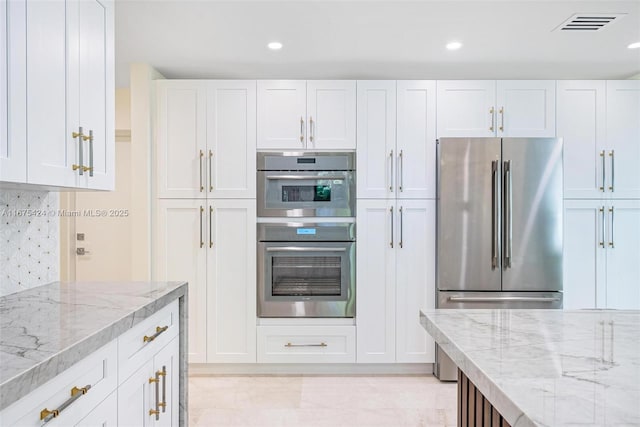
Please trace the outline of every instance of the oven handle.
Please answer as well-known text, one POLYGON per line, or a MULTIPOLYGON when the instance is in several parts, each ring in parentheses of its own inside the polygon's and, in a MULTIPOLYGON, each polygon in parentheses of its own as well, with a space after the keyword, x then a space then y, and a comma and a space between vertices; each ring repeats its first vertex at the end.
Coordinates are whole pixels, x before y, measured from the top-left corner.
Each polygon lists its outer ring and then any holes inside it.
POLYGON ((269 180, 281 180, 279 179, 286 180, 345 180, 346 178, 345 176, 331 175, 322 176, 316 175, 311 176, 297 175, 269 175, 265 177, 269 180))
POLYGON ((342 248, 322 247, 318 248, 310 247, 269 247, 265 249, 267 252, 284 251, 308 252, 337 252, 335 251, 343 252, 347 250, 346 248, 342 248))

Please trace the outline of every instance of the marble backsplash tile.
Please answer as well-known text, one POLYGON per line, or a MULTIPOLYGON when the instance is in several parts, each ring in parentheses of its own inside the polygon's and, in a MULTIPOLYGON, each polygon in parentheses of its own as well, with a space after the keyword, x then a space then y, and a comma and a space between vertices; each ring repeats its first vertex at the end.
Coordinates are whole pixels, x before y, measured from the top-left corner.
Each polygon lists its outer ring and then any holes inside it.
POLYGON ((0 296, 59 280, 59 194, 54 192, 10 190, 0 189, 0 296))

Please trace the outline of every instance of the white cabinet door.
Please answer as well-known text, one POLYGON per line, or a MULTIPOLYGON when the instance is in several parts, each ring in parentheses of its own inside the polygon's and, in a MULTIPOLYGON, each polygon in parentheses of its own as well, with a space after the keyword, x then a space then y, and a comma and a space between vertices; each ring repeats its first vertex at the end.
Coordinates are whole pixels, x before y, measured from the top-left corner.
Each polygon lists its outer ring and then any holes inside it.
MULTIPOLYGON (((161 403, 160 408, 159 420, 153 425, 160 427, 178 427, 179 423, 179 341, 179 337, 176 337, 154 356, 154 367, 155 373, 159 374, 158 395, 158 401, 161 403)), ((155 405, 155 390, 152 390, 152 405, 155 405)))
POLYGON ((130 377, 123 383, 119 385, 117 392, 118 404, 117 410, 119 427, 145 427, 154 425, 156 419, 148 413, 150 408, 155 407, 155 384, 150 384, 149 380, 155 378, 153 359, 151 359, 140 368, 130 377))
POLYGON ((611 197, 618 199, 627 198, 640 198, 640 80, 628 80, 626 81, 607 81, 607 131, 606 190, 611 197))
POLYGON ((255 198, 256 176, 256 81, 226 81, 222 80, 210 82, 207 87, 207 125, 206 129, 207 149, 207 167, 206 192, 208 197, 221 198, 255 198))
POLYGON ((435 363, 435 342, 419 323, 419 310, 435 310, 435 237, 436 233, 435 212, 435 200, 398 200, 396 211, 398 219, 397 227, 398 241, 396 248, 396 362, 401 363, 435 363))
POLYGON ((74 427, 93 427, 97 426, 106 427, 118 427, 118 408, 117 393, 115 391, 111 394, 79 422, 74 427))
POLYGON ((379 198, 395 197, 395 181, 394 173, 396 150, 396 81, 357 81, 357 131, 358 135, 357 150, 357 198, 379 198))
POLYGON ((158 89, 158 141, 156 165, 158 197, 163 198, 204 198, 206 194, 205 190, 206 146, 206 86, 203 82, 195 81, 159 81, 157 85, 158 89))
POLYGON ((618 200, 610 204, 607 208, 606 240, 607 248, 606 308, 619 309, 640 309, 640 200, 618 200))
POLYGON ((394 203, 384 200, 364 200, 360 199, 357 208, 357 234, 358 248, 356 258, 357 291, 356 296, 357 354, 356 359, 358 363, 395 363, 396 305, 395 264, 396 252, 394 248, 398 243, 398 235, 395 231, 397 220, 394 203))
POLYGON ((605 222, 605 207, 602 201, 594 200, 565 200, 564 207, 564 244, 563 267, 563 309, 605 308, 606 252, 605 243, 606 239, 604 226, 605 222))
POLYGON ((563 138, 564 190, 564 197, 569 199, 586 198, 598 199, 605 195, 603 168, 605 164, 606 108, 605 81, 557 81, 557 136, 563 138))
POLYGON ((265 80, 257 82, 257 149, 305 149, 306 145, 306 82, 302 80, 265 80))
MULTIPOLYGON (((77 4, 78 12, 77 28, 70 28, 68 32, 77 32, 78 36, 79 54, 72 57, 78 62, 70 62, 69 69, 74 68, 73 72, 78 72, 79 79, 70 83, 78 85, 77 93, 74 86, 72 93, 77 94, 78 98, 70 100, 79 106, 77 112, 67 120, 72 130, 82 125, 84 134, 93 136, 93 140, 83 141, 86 159, 83 163, 93 169, 84 173, 78 180, 78 186, 94 189, 113 190, 115 185, 115 178, 114 91, 114 76, 113 65, 114 59, 113 36, 113 5, 112 1, 84 0, 75 2, 71 1, 67 5, 77 4)), ((74 110, 68 110, 68 114, 74 110)))
POLYGON ((209 202, 207 213, 208 232, 206 238, 206 244, 208 248, 207 263, 207 341, 208 355, 207 362, 212 363, 222 362, 227 363, 256 363, 256 200, 214 200, 209 202))
POLYGON ((398 158, 397 167, 397 197, 402 199, 435 198, 436 162, 436 81, 397 81, 397 154, 398 158))
POLYGON ((328 80, 324 81, 307 81, 307 149, 311 150, 318 149, 356 149, 356 82, 352 80, 328 80))
POLYGON ((175 280, 184 280, 188 282, 189 290, 189 323, 188 327, 189 363, 205 363, 207 359, 206 349, 207 331, 207 289, 206 254, 207 250, 205 246, 207 222, 206 204, 203 200, 158 200, 156 268, 156 280, 170 281, 175 280))
POLYGON ((499 80, 497 84, 496 104, 497 118, 497 136, 514 137, 556 137, 556 119, 555 80, 499 80))
POLYGON ((78 54, 77 49, 67 49, 78 42, 77 35, 70 34, 67 41, 67 17, 70 21, 77 22, 78 17, 69 12, 68 18, 65 0, 52 0, 50 1, 31 1, 26 4, 27 28, 27 44, 26 48, 27 66, 27 116, 28 182, 36 184, 72 187, 76 185, 76 173, 72 168, 72 164, 78 164, 77 154, 79 139, 72 137, 72 132, 78 132, 67 121, 67 100, 71 106, 76 99, 77 94, 70 92, 68 101, 67 84, 77 83, 77 74, 73 75, 73 70, 69 70, 71 75, 67 79, 67 57, 78 54))
POLYGON ((492 80, 443 80, 437 82, 437 131, 438 137, 490 137, 496 135, 496 113, 495 104, 496 82, 492 80))
POLYGON ((26 19, 25 14, 26 0, 14 1, 0 0, 0 101, 0 155, 0 181, 26 182, 27 178, 26 123, 26 54, 26 19))

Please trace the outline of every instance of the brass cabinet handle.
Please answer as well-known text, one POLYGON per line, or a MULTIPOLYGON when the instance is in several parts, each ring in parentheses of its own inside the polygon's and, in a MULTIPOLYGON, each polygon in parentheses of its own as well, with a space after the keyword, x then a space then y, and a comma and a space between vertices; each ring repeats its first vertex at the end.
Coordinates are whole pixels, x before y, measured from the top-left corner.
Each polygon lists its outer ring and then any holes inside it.
POLYGON ((162 366, 162 371, 159 371, 157 374, 162 377, 162 402, 159 403, 159 406, 162 407, 162 412, 165 413, 166 411, 167 402, 166 397, 166 377, 167 375, 166 366, 162 366))
POLYGON ((213 154, 212 150, 209 150, 209 192, 212 192, 213 190, 213 176, 212 172, 213 164, 212 162, 213 154))
POLYGON ((393 207, 390 207, 390 228, 391 232, 390 247, 393 248, 394 236, 394 216, 393 207))
POLYGON ((314 142, 315 130, 314 122, 312 116, 310 116, 309 119, 310 128, 310 132, 309 141, 313 143, 314 142))
POLYGON ((160 335, 168 329, 168 326, 161 327, 159 326, 157 327, 156 328, 156 333, 151 336, 149 336, 145 335, 143 338, 143 342, 150 342, 154 340, 160 335))
POLYGON ((504 107, 501 107, 499 111, 499 112, 501 116, 501 123, 499 129, 502 132, 504 132, 504 107))
POLYGON ((160 409, 159 411, 160 406, 159 397, 159 372, 156 372, 154 378, 149 378, 148 382, 155 385, 155 409, 150 409, 149 411, 149 415, 155 415, 156 422, 158 419, 159 421, 160 409))
POLYGON ((614 191, 614 186, 615 168, 614 170, 615 163, 614 150, 609 151, 609 156, 611 159, 611 184, 608 189, 612 192, 614 191))
POLYGON ((304 120, 302 116, 300 119, 300 142, 303 142, 304 140, 304 120))
POLYGON ((202 150, 199 150, 199 178, 200 188, 200 192, 203 192, 204 190, 203 180, 202 173, 202 165, 204 154, 202 150))
POLYGON ((212 224, 213 208, 214 207, 210 206, 209 213, 209 248, 212 248, 213 246, 212 233, 212 224))
POLYGON ((400 150, 399 157, 398 171, 399 179, 399 191, 403 193, 403 169, 404 171, 403 164, 403 150, 400 150))
POLYGON ((394 173, 393 164, 393 150, 391 150, 390 153, 389 157, 390 171, 390 180, 389 191, 392 192, 393 192, 393 181, 394 183, 393 176, 393 171, 394 173))
POLYGON ((293 344, 290 342, 289 342, 283 346, 290 348, 293 347, 327 347, 328 345, 324 342, 322 342, 318 344, 293 344))
POLYGON ((84 175, 85 168, 83 164, 83 142, 84 138, 83 131, 83 127, 79 127, 77 132, 72 132, 73 139, 78 139, 78 144, 79 164, 73 164, 71 169, 75 171, 78 170, 80 176, 84 175))
POLYGON ((402 205, 399 209, 400 223, 400 234, 399 247, 402 248, 403 248, 403 209, 402 205))
POLYGON ((93 145, 94 139, 93 130, 90 130, 88 139, 89 143, 89 169, 88 169, 90 178, 91 177, 93 177, 94 166, 93 163, 94 156, 93 154, 94 150, 93 149, 93 145))
POLYGON ((614 243, 614 208, 613 206, 609 208, 610 218, 611 218, 610 225, 610 232, 609 239, 610 237, 609 246, 611 248, 615 248, 614 243))
POLYGON ((494 126, 495 118, 494 111, 495 113, 494 107, 491 107, 489 111, 489 113, 491 116, 491 123, 489 129, 492 133, 494 130, 494 126))
POLYGON ((62 412, 74 402, 89 391, 93 387, 89 384, 84 387, 79 388, 74 386, 70 391, 71 397, 56 409, 52 410, 44 409, 40 412, 40 419, 45 424, 52 420, 53 418, 57 418, 62 412))
POLYGON ((605 211, 604 206, 603 206, 599 208, 599 212, 601 213, 601 241, 599 242, 599 246, 603 248, 605 247, 605 211))
POLYGON ((605 152, 603 149, 600 153, 602 170, 602 185, 603 186, 599 187, 600 191, 605 192, 605 181, 606 177, 605 172, 605 152))
POLYGON ((200 208, 200 220, 199 224, 200 228, 199 230, 200 234, 200 248, 203 248, 204 244, 203 235, 203 215, 204 209, 201 205, 200 208))

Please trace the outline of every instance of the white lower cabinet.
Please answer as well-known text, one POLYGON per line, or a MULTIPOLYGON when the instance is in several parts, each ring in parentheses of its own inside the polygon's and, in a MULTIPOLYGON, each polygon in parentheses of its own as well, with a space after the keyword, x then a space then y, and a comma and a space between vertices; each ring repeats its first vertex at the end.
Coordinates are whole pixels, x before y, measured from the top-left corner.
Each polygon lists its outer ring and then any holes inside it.
POLYGON ((356 332, 354 326, 258 326, 257 338, 258 346, 258 354, 257 359, 258 363, 354 363, 356 359, 356 332))
POLYGON ((179 343, 177 337, 160 350, 120 386, 118 390, 118 425, 135 427, 156 426, 178 426, 178 419, 179 365, 178 361, 179 353, 179 343))
POLYGON ((106 427, 113 427, 118 426, 118 406, 117 392, 114 392, 103 401, 78 423, 73 427, 93 427, 97 426, 106 427))
POLYGON ((226 199, 195 200, 191 199, 163 199, 158 201, 158 217, 156 263, 156 280, 188 280, 189 287, 189 363, 256 363, 256 200, 226 199))
POLYGON ((640 252, 640 200, 565 200, 564 251, 564 309, 598 308, 625 309, 640 309, 640 265, 638 261, 640 252))
POLYGON ((434 363, 434 342, 419 323, 419 310, 435 308, 435 200, 358 200, 357 229, 358 248, 357 255, 357 290, 356 295, 357 363, 434 363))
POLYGON ((79 423, 110 394, 117 389, 117 342, 114 340, 25 396, 0 412, 0 426, 42 426, 45 419, 51 419, 45 424, 49 426, 73 426, 79 423), (57 410, 70 399, 74 399, 71 404, 60 410, 57 417, 53 418, 53 411, 57 410))

